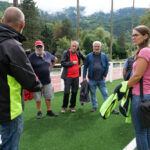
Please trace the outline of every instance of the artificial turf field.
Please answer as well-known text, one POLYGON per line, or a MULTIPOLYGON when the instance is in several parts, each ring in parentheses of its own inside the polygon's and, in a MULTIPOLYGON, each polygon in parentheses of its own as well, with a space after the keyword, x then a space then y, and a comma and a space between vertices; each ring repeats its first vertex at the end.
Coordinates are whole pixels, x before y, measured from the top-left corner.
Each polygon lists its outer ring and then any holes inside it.
MULTIPOLYGON (((95 112, 90 112, 92 107, 91 103, 81 106, 79 102, 79 93, 77 97, 76 113, 70 113, 68 108, 67 114, 60 114, 62 104, 63 92, 59 92, 55 93, 55 97, 52 102, 52 110, 60 116, 56 117, 46 117, 46 107, 44 101, 42 101, 42 108, 43 118, 36 120, 36 114, 37 112, 34 100, 28 101, 25 102, 25 109, 23 114, 24 116, 24 128, 20 144, 20 150, 121 150, 134 138, 134 134, 132 124, 125 123, 125 118, 121 114, 117 115, 112 114, 107 120, 104 120, 100 117, 99 110, 95 112)), ((122 81, 120 80, 116 80, 111 83, 107 81, 106 85, 108 89, 109 94, 111 94, 116 86, 122 81)), ((103 101, 103 99, 98 89, 97 91, 97 96, 100 108, 103 101)))

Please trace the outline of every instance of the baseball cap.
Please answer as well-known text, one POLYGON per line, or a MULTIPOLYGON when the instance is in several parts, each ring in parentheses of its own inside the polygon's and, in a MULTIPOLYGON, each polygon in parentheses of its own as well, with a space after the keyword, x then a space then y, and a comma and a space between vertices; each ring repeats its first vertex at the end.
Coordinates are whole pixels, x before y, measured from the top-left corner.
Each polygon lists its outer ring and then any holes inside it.
POLYGON ((39 40, 40 41, 36 41, 35 44, 35 46, 40 45, 44 46, 43 42, 39 40))

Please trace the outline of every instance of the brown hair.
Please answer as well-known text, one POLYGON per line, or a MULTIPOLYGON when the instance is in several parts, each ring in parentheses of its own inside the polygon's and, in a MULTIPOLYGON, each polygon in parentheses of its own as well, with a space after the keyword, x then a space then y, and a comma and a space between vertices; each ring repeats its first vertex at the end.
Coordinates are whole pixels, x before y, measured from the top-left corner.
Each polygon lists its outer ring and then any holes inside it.
POLYGON ((149 47, 149 42, 150 34, 150 30, 147 26, 143 25, 140 25, 136 27, 133 29, 139 32, 139 33, 143 35, 143 36, 147 34, 148 36, 148 38, 143 41, 138 47, 138 49, 136 53, 136 57, 138 55, 141 49, 145 47, 149 47))

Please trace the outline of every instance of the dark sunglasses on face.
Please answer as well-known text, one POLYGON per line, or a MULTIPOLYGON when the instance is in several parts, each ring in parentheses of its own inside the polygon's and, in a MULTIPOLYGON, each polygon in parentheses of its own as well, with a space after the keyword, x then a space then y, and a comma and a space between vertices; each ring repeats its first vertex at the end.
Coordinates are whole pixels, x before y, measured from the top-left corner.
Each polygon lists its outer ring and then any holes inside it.
POLYGON ((36 48, 42 48, 44 46, 40 45, 37 45, 36 48))

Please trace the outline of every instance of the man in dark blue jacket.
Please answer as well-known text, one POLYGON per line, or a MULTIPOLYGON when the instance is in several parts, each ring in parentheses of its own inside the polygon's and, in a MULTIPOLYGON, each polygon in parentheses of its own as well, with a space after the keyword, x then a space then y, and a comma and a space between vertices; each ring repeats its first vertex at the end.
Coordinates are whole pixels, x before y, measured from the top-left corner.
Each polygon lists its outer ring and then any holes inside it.
MULTIPOLYGON (((98 87, 105 101, 108 97, 108 94, 107 89, 105 84, 105 80, 108 73, 109 65, 109 63, 107 57, 104 53, 101 52, 101 42, 97 41, 94 41, 93 44, 93 52, 89 53, 86 57, 84 62, 83 79, 84 80, 88 80, 86 79, 87 71, 88 69, 88 76, 90 89, 92 104, 93 106, 91 112, 97 111, 96 110, 98 106, 96 95, 96 87, 98 87)), ((112 113, 119 113, 116 110, 112 113)))

